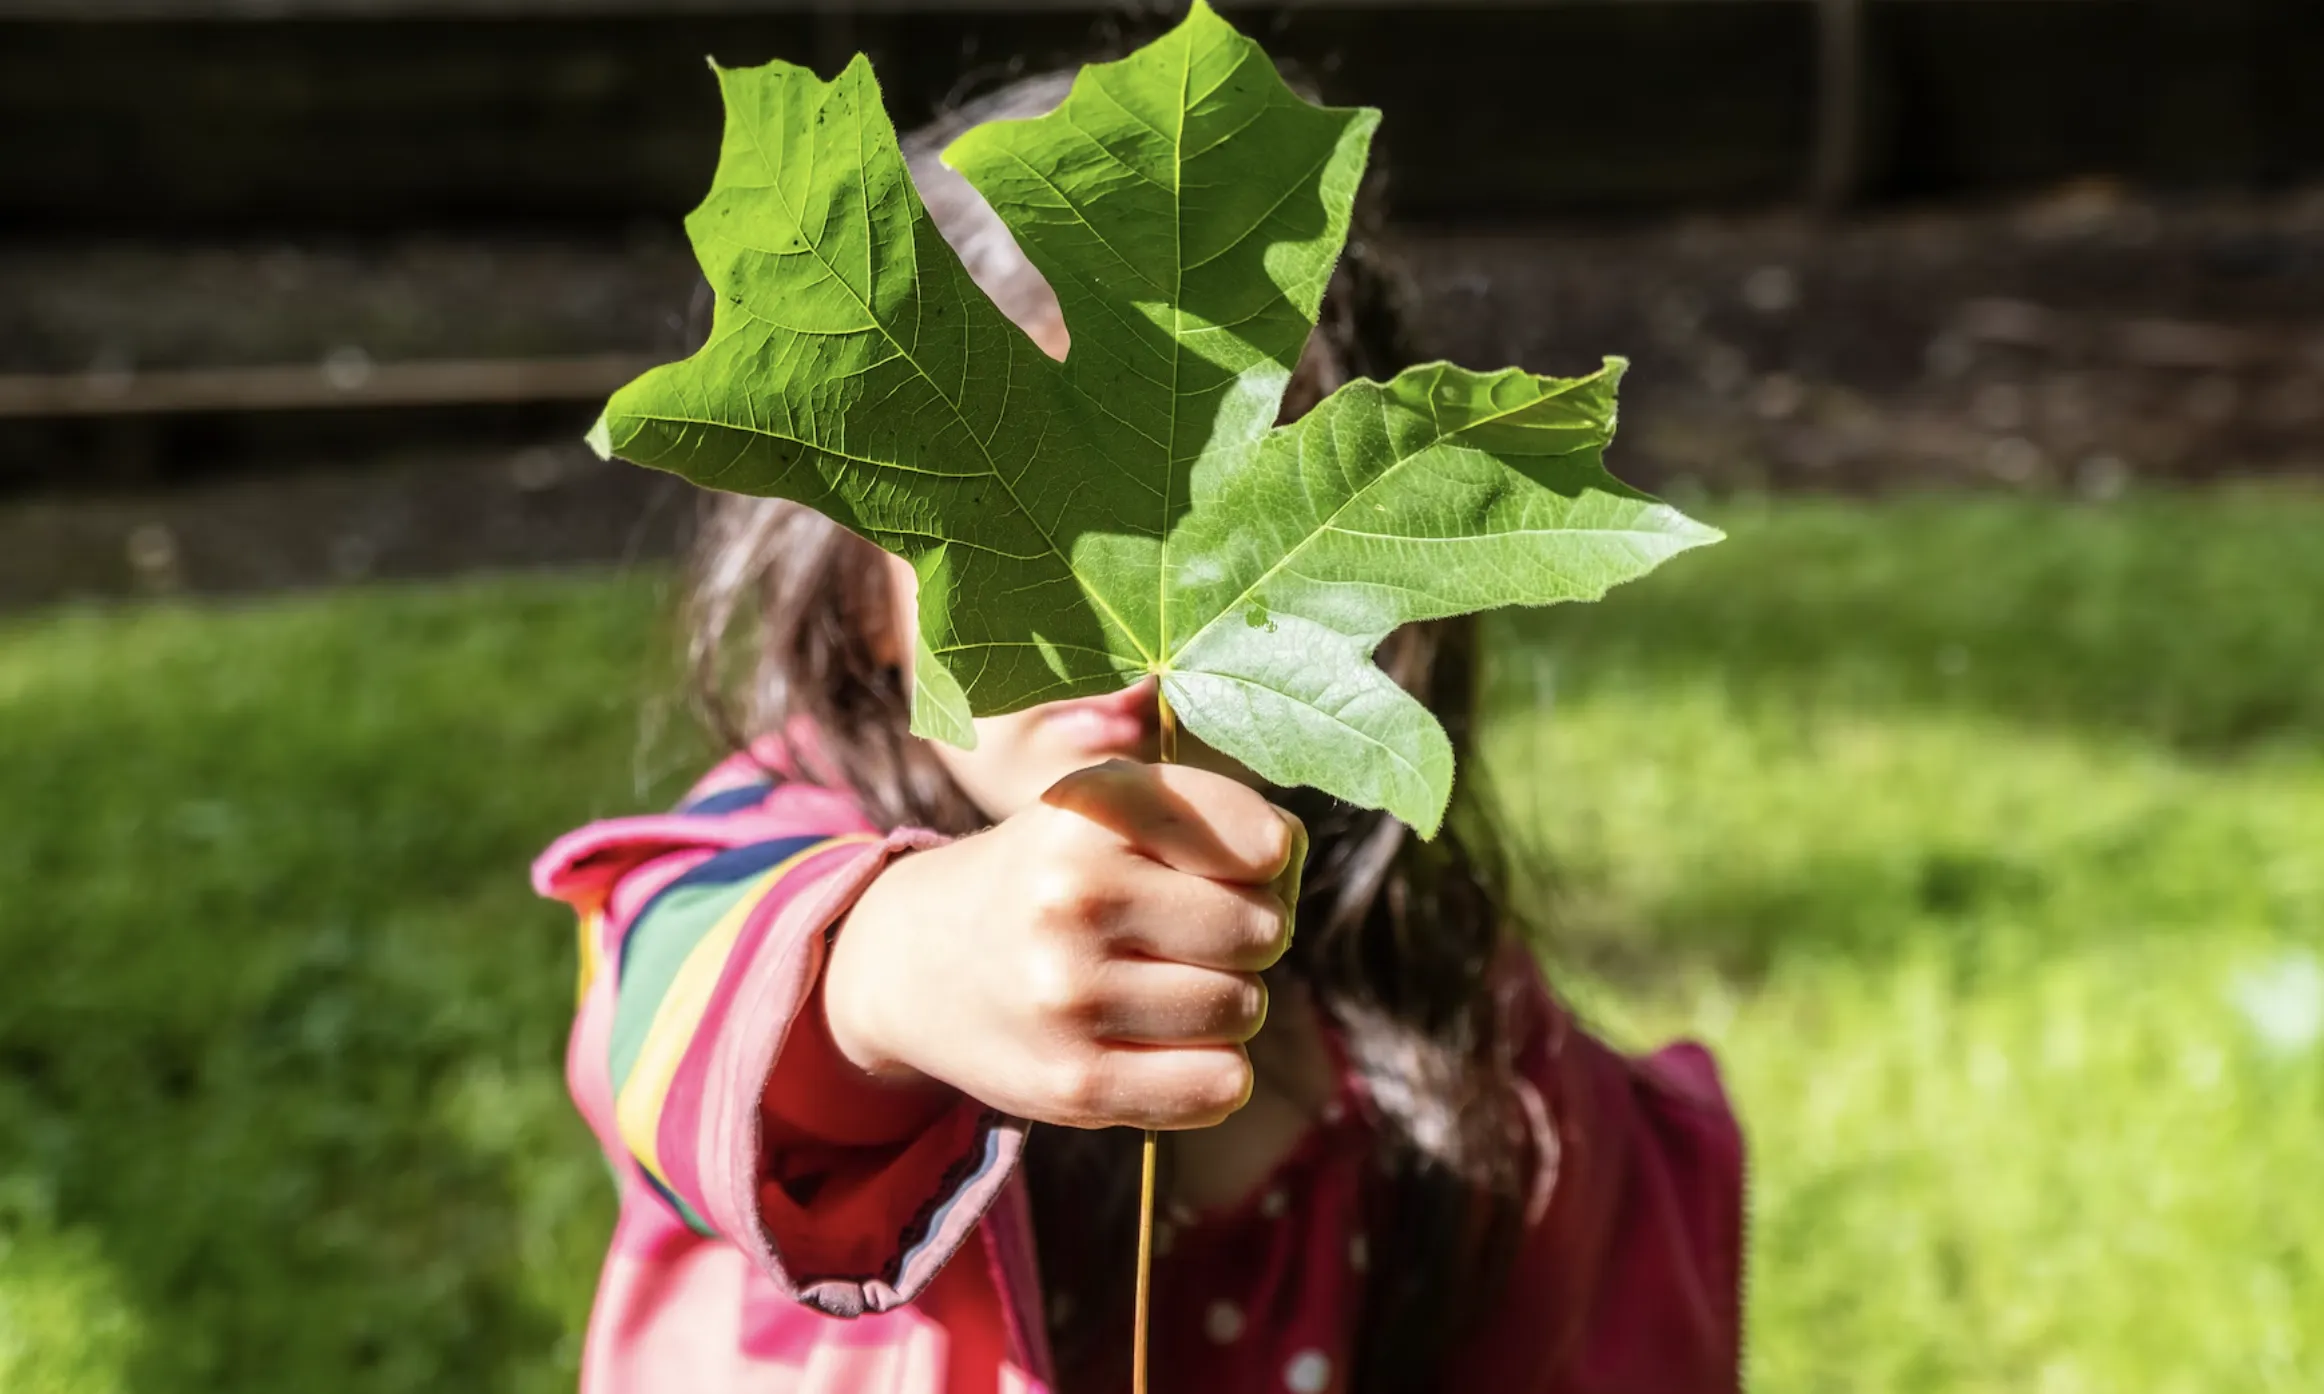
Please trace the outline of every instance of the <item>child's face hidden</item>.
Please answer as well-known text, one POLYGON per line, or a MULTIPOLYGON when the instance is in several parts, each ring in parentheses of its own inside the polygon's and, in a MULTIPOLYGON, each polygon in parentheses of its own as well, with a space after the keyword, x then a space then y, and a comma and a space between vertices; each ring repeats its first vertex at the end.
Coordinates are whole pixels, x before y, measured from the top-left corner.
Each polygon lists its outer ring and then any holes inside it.
MULTIPOLYGON (((932 746, 958 784, 987 816, 999 822, 1037 801, 1055 782, 1078 770, 1115 758, 1151 763, 1160 755, 1156 680, 1149 677, 1121 691, 1101 696, 1045 704, 1005 715, 975 719, 978 743, 972 751, 933 741, 932 746)), ((893 635, 909 635, 917 631, 916 578, 908 563, 891 554, 882 554, 889 569, 893 635)), ((1257 777, 1181 733, 1178 754, 1183 762, 1208 768, 1258 787, 1257 777)), ((912 646, 898 642, 896 660, 909 671, 912 646)))
MULTIPOLYGON (((931 744, 957 783, 987 816, 998 822, 1037 801, 1055 782, 1078 770, 1116 758, 1151 763, 1159 758, 1157 684, 1151 677, 1115 694, 1042 705, 1007 715, 976 719, 977 748, 965 751, 939 741, 931 744)), ((909 636, 917 631, 916 575, 902 558, 883 553, 889 568, 893 636, 909 636)), ((1044 293, 1041 305, 1018 323, 1043 353, 1062 362, 1071 340, 1053 296, 1044 293)), ((1181 732, 1178 759, 1259 786, 1256 777, 1181 732)), ((909 672, 912 646, 906 638, 888 658, 909 672)), ((1027 265, 1022 274, 1038 277, 1027 265)))

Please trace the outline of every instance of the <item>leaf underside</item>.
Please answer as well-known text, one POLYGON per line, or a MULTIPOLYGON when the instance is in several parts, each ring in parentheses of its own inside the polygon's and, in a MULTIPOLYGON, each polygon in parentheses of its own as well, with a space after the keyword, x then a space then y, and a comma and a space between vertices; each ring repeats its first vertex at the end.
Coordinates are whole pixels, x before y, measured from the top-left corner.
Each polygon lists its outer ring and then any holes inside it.
POLYGON ((1153 673, 1186 730, 1275 783, 1311 785, 1435 832, 1452 788, 1452 749, 1435 719, 1370 661, 1396 625, 1501 606, 1589 598, 1719 534, 1612 479, 1600 460, 1613 431, 1619 361, 1577 380, 1433 365, 1343 387, 1295 424, 1273 425, 1343 243, 1377 112, 1314 106, 1288 90, 1263 52, 1198 2, 1177 29, 1122 61, 1085 68, 1056 112, 972 129, 944 155, 996 210, 1057 295, 1072 341, 1066 362, 1051 361, 976 288, 925 212, 862 56, 828 84, 790 64, 718 72, 728 119, 713 190, 686 224, 718 302, 708 344, 620 390, 591 437, 601 450, 726 490, 796 499, 910 561, 921 581, 913 730, 966 745, 972 717, 1106 691, 1153 673))

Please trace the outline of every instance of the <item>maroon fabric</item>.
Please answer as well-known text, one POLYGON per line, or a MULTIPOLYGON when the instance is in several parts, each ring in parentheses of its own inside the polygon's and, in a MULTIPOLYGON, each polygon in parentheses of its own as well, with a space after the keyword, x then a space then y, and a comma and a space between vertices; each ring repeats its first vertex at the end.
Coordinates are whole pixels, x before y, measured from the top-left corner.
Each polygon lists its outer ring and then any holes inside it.
POLYGON ((1707 1050, 1687 1041, 1641 1059, 1621 1055, 1579 1028, 1536 986, 1544 1024, 1523 1067, 1551 1109, 1557 1138, 1555 1173, 1546 1213, 1529 1230, 1505 1295, 1446 1388, 1558 1394, 1727 1394, 1740 1388, 1744 1199, 1744 1145, 1707 1050))
MULTIPOLYGON (((1741 1141, 1707 1051, 1681 1043, 1642 1060, 1623 1056, 1572 1025, 1528 962, 1513 969, 1529 1031, 1519 1069, 1538 1100, 1545 1185, 1504 1290, 1465 1338, 1437 1388, 1498 1394, 1733 1394, 1739 1387, 1743 1159, 1741 1141)), ((1166 1216, 1158 1235, 1152 1338, 1154 1388, 1203 1394, 1314 1394, 1348 1390, 1371 1248, 1364 1230, 1366 1176, 1378 1122, 1357 1078, 1343 1075, 1340 1096, 1270 1180, 1236 1205, 1211 1214, 1166 1216)), ((1070 1389, 1118 1394, 1129 1387, 1125 1354, 1107 1351, 1095 1367, 1068 1371, 1070 1389)))

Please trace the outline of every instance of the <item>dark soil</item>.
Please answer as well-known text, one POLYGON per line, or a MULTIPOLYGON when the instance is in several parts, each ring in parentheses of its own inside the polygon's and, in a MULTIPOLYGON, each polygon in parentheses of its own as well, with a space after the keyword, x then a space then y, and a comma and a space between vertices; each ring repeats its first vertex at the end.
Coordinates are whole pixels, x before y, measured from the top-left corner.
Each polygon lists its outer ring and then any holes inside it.
POLYGON ((1610 352, 1631 358, 1617 468, 1643 484, 1868 490, 1972 482, 2112 494, 2137 481, 2201 481, 2229 475, 2324 472, 2324 191, 2264 201, 2167 205, 2092 184, 2012 207, 1896 212, 1830 223, 1797 216, 1694 220, 1649 227, 1412 240, 1422 342, 1454 359, 1572 373, 1610 352))
MULTIPOLYGON (((2007 206, 1886 211, 1827 222, 1789 213, 1491 231, 1402 228, 1389 241, 1407 275, 1418 350, 1469 364, 1575 373, 1613 352, 1632 359, 1614 468, 1643 486, 1689 492, 1766 488, 1865 491, 1963 485, 2112 496, 2143 484, 2324 471, 2324 190, 2241 200, 2165 201, 2091 183, 2007 206)), ((160 590, 249 591, 380 576, 662 557, 679 545, 693 507, 676 481, 591 459, 577 444, 587 408, 309 413, 293 419, 142 418, 136 421, 0 422, 0 606, 160 590)), ((409 240, 379 245, 0 248, 0 371, 130 374, 148 368, 296 362, 684 352, 697 283, 684 247, 664 228, 614 243, 409 240)))

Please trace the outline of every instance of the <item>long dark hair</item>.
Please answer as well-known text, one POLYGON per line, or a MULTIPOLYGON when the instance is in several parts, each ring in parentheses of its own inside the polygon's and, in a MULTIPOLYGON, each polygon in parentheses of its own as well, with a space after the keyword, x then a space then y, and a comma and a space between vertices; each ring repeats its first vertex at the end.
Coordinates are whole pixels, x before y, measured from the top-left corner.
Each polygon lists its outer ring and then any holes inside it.
MULTIPOLYGON (((1371 1251, 1354 1382, 1363 1394, 1431 1389, 1464 1313, 1486 1307, 1505 1269, 1531 1177, 1498 970, 1511 938, 1496 840, 1474 799, 1458 807, 1438 840, 1423 843, 1390 816, 1300 790, 1277 796, 1306 822, 1312 839, 1294 947, 1273 974, 1306 987, 1336 1027, 1385 1120, 1366 1225, 1371 1251)), ((908 727, 908 685, 889 659, 887 578, 874 547, 806 509, 778 500, 711 495, 695 550, 685 604, 694 701, 712 730, 737 750, 803 722, 818 733, 823 777, 845 783, 877 822, 969 834, 987 821, 908 727)), ((1045 1283, 1075 1300, 1053 1305, 1051 1333, 1061 1371, 1070 1373, 1121 1336, 1126 1324, 1138 1170, 1135 1133, 1035 1128, 1027 1157, 1045 1283)), ((958 132, 981 121, 1037 114, 1062 100, 1068 78, 1055 74, 1018 83, 908 138, 905 149, 932 216, 981 286, 1020 324, 1055 312, 1055 301, 988 207, 932 156, 958 132)), ((1360 202, 1358 223, 1282 408, 1292 420, 1350 377, 1385 378, 1410 360, 1397 308, 1403 291, 1378 250, 1373 195, 1360 202)), ((1460 619, 1404 627, 1381 647, 1380 665, 1436 713, 1462 756, 1472 744, 1476 692, 1472 624, 1460 619)))

